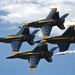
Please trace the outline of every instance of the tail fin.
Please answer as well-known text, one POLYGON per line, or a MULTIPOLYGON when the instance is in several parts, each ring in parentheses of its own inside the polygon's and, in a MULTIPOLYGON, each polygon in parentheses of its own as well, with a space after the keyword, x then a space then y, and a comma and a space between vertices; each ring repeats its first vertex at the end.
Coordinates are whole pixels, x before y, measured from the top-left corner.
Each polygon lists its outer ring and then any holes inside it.
MULTIPOLYGON (((70 43, 70 41, 68 40, 62 40, 58 42, 57 42, 60 52, 68 50, 70 43)), ((75 31, 74 27, 70 27, 60 36, 62 37, 66 36, 67 37, 74 37, 75 35, 75 31)))
POLYGON ((40 42, 33 51, 37 51, 35 52, 42 51, 48 51, 48 49, 47 44, 46 44, 42 42, 40 42))
POLYGON ((23 25, 20 30, 15 34, 17 35, 30 35, 29 28, 27 28, 23 25))
POLYGON ((53 48, 49 50, 49 57, 48 54, 46 55, 45 60, 48 62, 52 62, 52 59, 53 51, 59 47, 57 46, 53 47, 53 48))
POLYGON ((57 46, 53 47, 53 48, 48 51, 51 52, 55 51, 58 47, 59 46, 57 46))
POLYGON ((63 24, 65 20, 65 18, 70 14, 68 13, 65 14, 59 18, 60 20, 58 24, 56 25, 61 29, 65 29, 64 25, 63 24))
POLYGON ((35 36, 35 35, 38 31, 39 29, 35 30, 30 34, 30 36, 28 38, 27 42, 31 45, 34 45, 34 40, 33 40, 35 36))
POLYGON ((75 31, 74 27, 70 27, 60 36, 75 36, 75 31))

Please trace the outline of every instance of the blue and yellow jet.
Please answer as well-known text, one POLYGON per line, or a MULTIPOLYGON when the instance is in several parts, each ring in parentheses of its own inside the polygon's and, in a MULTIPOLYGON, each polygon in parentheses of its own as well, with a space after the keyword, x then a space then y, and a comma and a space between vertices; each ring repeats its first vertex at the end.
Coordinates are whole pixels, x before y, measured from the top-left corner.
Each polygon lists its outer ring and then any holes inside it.
POLYGON ((48 38, 50 34, 51 30, 53 26, 57 26, 61 29, 65 29, 64 25, 63 24, 65 20, 65 18, 70 14, 68 13, 64 14, 63 16, 59 17, 59 11, 58 13, 57 8, 52 8, 52 9, 46 18, 44 19, 33 22, 23 24, 27 27, 30 27, 41 28, 42 32, 44 38, 48 38))
POLYGON ((59 48, 60 52, 62 52, 68 50, 69 46, 71 43, 75 43, 75 26, 73 26, 71 25, 62 35, 49 38, 48 38, 41 40, 35 42, 35 43, 39 43, 41 41, 47 43, 47 42, 53 44, 57 44, 59 48))
POLYGON ((7 57, 7 59, 12 59, 16 58, 27 59, 28 60, 30 69, 28 70, 35 70, 40 60, 40 59, 45 58, 48 62, 52 62, 53 51, 57 48, 59 47, 54 47, 48 51, 48 49, 47 44, 46 44, 42 42, 38 44, 34 50, 26 52, 21 53, 11 56, 7 57))
POLYGON ((0 38, 0 42, 7 43, 11 43, 13 54, 17 54, 23 42, 27 41, 30 45, 34 45, 34 41, 33 40, 35 36, 36 32, 37 34, 38 29, 33 31, 30 35, 30 33, 29 28, 27 28, 23 25, 19 31, 14 35, 7 36, 0 38))

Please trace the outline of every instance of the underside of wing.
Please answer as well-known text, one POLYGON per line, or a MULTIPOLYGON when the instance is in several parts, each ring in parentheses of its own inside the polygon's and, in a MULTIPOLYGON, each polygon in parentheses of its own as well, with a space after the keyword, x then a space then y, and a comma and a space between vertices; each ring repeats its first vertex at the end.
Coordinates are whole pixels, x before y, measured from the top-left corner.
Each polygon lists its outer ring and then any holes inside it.
POLYGON ((68 40, 62 40, 64 41, 60 41, 56 44, 58 44, 59 50, 61 52, 68 50, 70 43, 68 40))
POLYGON ((28 60, 30 69, 28 70, 36 70, 36 68, 40 60, 40 59, 35 56, 31 56, 28 60))
POLYGON ((20 41, 15 41, 11 42, 11 43, 13 54, 17 54, 22 44, 22 42, 20 41))

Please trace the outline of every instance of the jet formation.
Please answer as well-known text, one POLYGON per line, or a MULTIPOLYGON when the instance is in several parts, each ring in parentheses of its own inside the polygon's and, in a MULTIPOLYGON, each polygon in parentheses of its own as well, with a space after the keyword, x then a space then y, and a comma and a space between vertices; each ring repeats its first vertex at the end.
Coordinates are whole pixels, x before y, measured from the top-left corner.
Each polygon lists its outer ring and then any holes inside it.
POLYGON ((44 58, 47 62, 51 62, 53 61, 52 57, 54 53, 54 52, 58 47, 59 49, 59 53, 58 51, 57 55, 61 55, 69 53, 68 51, 67 51, 70 45, 70 44, 75 43, 75 26, 73 25, 69 26, 65 32, 61 35, 59 36, 49 37, 52 29, 55 25, 56 26, 62 30, 66 29, 65 28, 64 24, 65 20, 65 18, 70 14, 68 13, 64 14, 61 16, 59 16, 59 11, 57 11, 57 8, 51 8, 51 10, 48 15, 45 19, 42 19, 37 21, 25 23, 23 25, 20 29, 16 34, 3 37, 0 38, 0 42, 6 43, 10 43, 12 47, 12 52, 14 55, 6 57, 8 59, 13 59, 18 58, 28 60, 29 66, 29 70, 34 70, 36 69, 38 64, 41 58, 42 59, 44 58), (28 42, 30 46, 31 45, 35 45, 33 44, 38 43, 36 47, 33 50, 26 52, 19 53, 20 48, 23 42, 28 42), (36 28, 40 28, 42 32, 43 36, 44 37, 40 40, 38 40, 34 41, 35 37, 35 35, 39 30, 37 29, 35 30, 31 33, 29 29, 30 28, 32 27, 36 28), (55 44, 59 45, 57 46, 52 47, 49 51, 48 47, 48 43, 51 44, 55 44))

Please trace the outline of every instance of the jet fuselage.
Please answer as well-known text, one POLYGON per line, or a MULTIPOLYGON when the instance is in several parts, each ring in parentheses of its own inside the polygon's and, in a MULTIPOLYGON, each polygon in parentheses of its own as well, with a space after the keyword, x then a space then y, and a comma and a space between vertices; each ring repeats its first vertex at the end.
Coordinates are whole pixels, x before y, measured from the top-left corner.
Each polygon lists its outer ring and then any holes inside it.
POLYGON ((17 58, 26 59, 30 58, 32 56, 38 57, 40 59, 48 57, 51 57, 53 54, 53 52, 44 52, 42 51, 38 52, 28 51, 30 52, 26 52, 18 54, 17 54, 14 56, 10 57, 10 58, 14 57, 12 58, 17 58))
POLYGON ((32 39, 30 40, 34 39, 35 36, 29 35, 25 36, 27 35, 20 35, 18 36, 14 35, 10 35, 12 36, 8 36, 0 38, 0 42, 9 43, 11 43, 13 41, 20 41, 24 42, 28 40, 28 39, 32 39))

